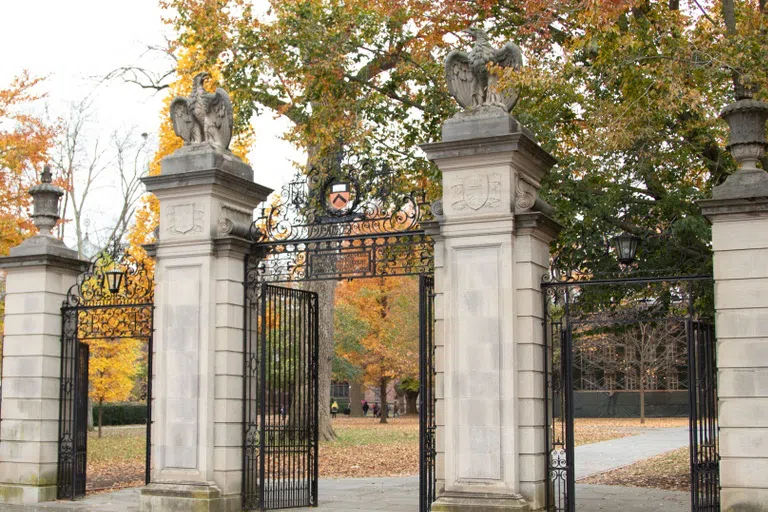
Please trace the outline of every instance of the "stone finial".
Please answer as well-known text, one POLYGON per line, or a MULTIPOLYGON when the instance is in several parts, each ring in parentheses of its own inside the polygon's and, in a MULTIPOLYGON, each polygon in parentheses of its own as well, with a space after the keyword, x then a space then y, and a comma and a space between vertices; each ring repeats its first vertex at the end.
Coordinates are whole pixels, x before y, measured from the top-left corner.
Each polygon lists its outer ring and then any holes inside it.
POLYGON ((29 193, 33 199, 33 211, 32 218, 34 223, 38 228, 41 235, 49 236, 53 228, 59 219, 59 200, 64 194, 64 190, 52 184, 52 175, 50 167, 47 164, 41 174, 41 183, 30 188, 29 193))
POLYGON ((768 118, 768 104, 757 100, 745 98, 730 104, 722 111, 721 116, 729 125, 730 133, 728 148, 740 169, 732 175, 721 185, 714 188, 713 193, 713 199, 729 199, 768 196, 768 173, 758 168, 756 163, 765 155, 766 143, 766 122, 768 118))
POLYGON ((481 28, 473 27, 463 32, 475 41, 472 50, 468 53, 458 50, 451 51, 445 61, 447 87, 450 93, 465 110, 487 105, 499 106, 507 112, 511 111, 518 99, 518 91, 508 89, 501 91, 497 89, 497 78, 488 71, 487 64, 492 63, 504 68, 508 67, 518 69, 523 65, 522 53, 519 47, 513 43, 508 42, 499 49, 495 49, 490 45, 487 34, 481 28))

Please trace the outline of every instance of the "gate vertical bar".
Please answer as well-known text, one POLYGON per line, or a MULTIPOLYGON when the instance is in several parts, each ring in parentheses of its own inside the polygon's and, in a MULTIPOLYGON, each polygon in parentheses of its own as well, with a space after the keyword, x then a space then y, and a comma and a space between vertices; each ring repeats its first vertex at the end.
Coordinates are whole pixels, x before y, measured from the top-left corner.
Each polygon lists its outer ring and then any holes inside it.
POLYGON ((265 426, 267 415, 267 393, 266 389, 267 381, 266 368, 267 346, 267 325, 268 321, 267 316, 267 304, 270 299, 269 288, 266 283, 261 284, 260 305, 259 343, 257 347, 261 354, 259 365, 260 407, 259 436, 260 440, 259 463, 259 482, 258 489, 260 510, 266 510, 265 495, 265 490, 266 480, 265 469, 267 442, 265 426))
POLYGON ((73 471, 74 493, 76 497, 85 496, 86 491, 87 443, 88 385, 89 348, 86 343, 77 343, 75 388, 75 445, 73 471))
MULTIPOLYGON (((575 512, 575 464, 574 431, 573 374, 572 339, 572 327, 568 322, 561 336, 563 345, 561 351, 561 356, 563 363, 564 391, 562 395, 565 402, 565 416, 564 420, 565 424, 566 478, 566 492, 565 503, 567 512, 575 512)), ((566 298, 566 319, 568 314, 568 303, 566 298)))
POLYGON ((318 497, 319 473, 319 368, 318 364, 319 352, 319 298, 317 293, 311 293, 310 297, 312 305, 310 309, 312 316, 312 339, 313 357, 310 365, 311 385, 314 389, 313 397, 314 409, 313 411, 314 417, 311 423, 313 431, 313 451, 312 455, 313 461, 311 504, 316 507, 319 505, 318 497))
POLYGON ((147 375, 147 411, 146 446, 145 469, 145 485, 150 483, 151 479, 151 440, 152 418, 152 392, 153 370, 153 336, 149 336, 147 348, 148 352, 147 375))
POLYGON ((419 400, 420 436, 420 469, 419 508, 420 512, 429 512, 432 504, 436 498, 436 482, 435 461, 436 457, 435 434, 436 429, 434 413, 435 402, 434 397, 434 278, 421 273, 420 278, 419 316, 420 320, 419 400))

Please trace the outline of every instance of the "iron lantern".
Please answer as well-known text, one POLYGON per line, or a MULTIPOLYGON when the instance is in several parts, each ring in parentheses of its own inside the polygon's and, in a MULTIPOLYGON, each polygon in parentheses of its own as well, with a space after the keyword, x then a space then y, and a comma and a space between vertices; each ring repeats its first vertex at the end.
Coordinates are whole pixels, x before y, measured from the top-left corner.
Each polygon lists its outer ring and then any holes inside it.
POLYGON ((108 289, 112 294, 116 294, 119 292, 124 276, 124 272, 113 265, 111 269, 105 272, 105 277, 107 284, 108 289))
POLYGON ((635 258, 636 252, 640 240, 638 236, 625 232, 622 234, 612 238, 612 243, 619 262, 624 265, 628 265, 632 264, 635 258))

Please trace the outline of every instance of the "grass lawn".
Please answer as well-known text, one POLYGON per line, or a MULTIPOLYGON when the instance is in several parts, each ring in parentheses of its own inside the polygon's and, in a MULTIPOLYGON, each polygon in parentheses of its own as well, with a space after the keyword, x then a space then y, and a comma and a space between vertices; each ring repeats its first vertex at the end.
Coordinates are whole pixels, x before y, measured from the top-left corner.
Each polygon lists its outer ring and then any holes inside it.
POLYGON ((650 458, 625 467, 590 477, 579 482, 586 483, 620 486, 652 488, 679 491, 690 491, 690 456, 689 447, 685 447, 650 458))
MULTIPOLYGON (((321 478, 337 478, 417 475, 419 467, 419 422, 416 416, 390 419, 388 424, 382 426, 375 418, 351 418, 340 416, 332 422, 338 437, 337 442, 321 443, 319 454, 319 472, 321 478)), ((145 426, 131 427, 104 427, 104 438, 98 439, 95 432, 89 435, 88 454, 88 491, 144 485, 144 456, 145 426)), ((675 418, 649 419, 642 426, 637 419, 617 419, 609 418, 579 419, 575 421, 576 446, 634 435, 647 428, 687 426, 687 418, 675 418)))

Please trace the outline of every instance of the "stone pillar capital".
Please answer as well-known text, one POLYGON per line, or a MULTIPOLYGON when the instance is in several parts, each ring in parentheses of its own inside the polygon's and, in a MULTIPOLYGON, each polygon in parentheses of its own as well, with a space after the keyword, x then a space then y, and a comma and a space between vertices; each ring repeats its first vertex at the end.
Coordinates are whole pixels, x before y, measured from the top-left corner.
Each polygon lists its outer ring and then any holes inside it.
POLYGON ((766 195, 761 197, 749 197, 717 198, 698 201, 698 205, 701 207, 702 213, 711 223, 723 221, 744 219, 762 217, 768 217, 768 191, 766 191, 766 195))

